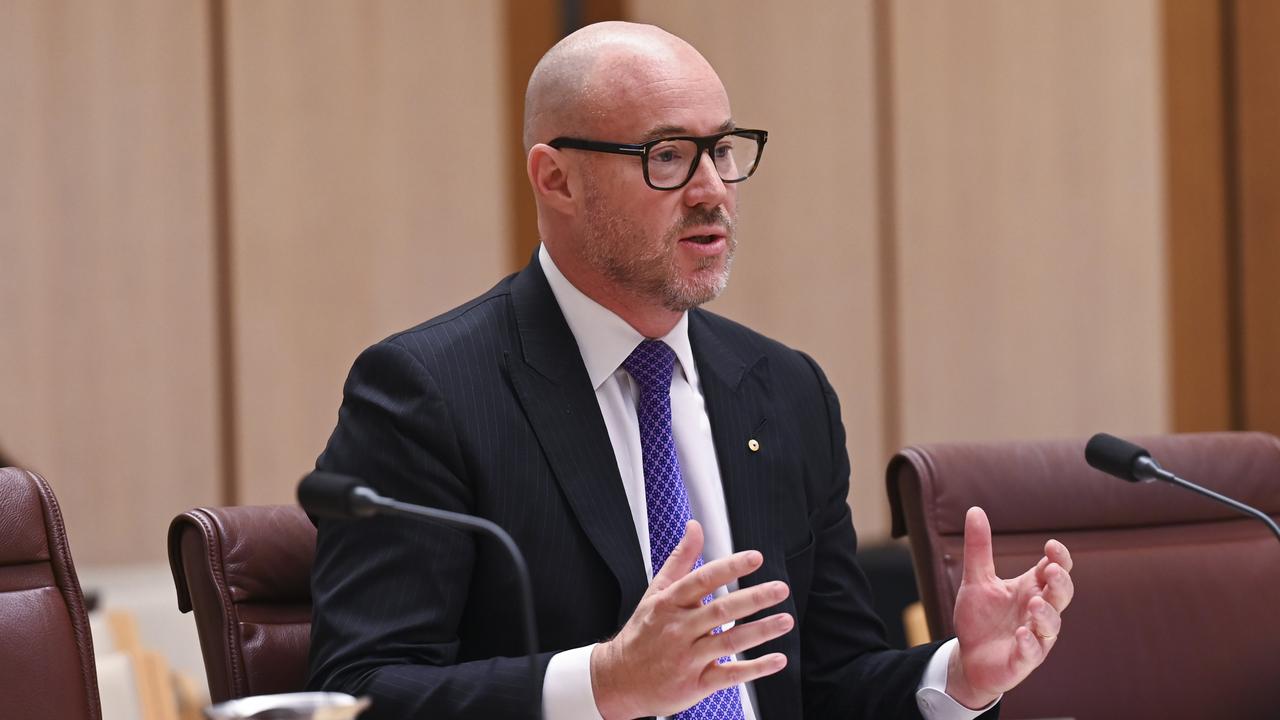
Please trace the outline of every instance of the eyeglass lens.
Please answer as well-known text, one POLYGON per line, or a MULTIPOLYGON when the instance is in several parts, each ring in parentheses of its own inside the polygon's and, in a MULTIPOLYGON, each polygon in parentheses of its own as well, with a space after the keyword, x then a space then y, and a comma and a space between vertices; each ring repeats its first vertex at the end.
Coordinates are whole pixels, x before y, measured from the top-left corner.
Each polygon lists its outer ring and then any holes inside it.
MULTIPOLYGON (((693 140, 673 139, 661 142, 651 147, 647 157, 649 178, 652 185, 659 188, 672 188, 683 184, 690 175, 691 165, 700 161, 697 145, 693 140)), ((727 135, 719 139, 711 154, 721 179, 726 182, 735 182, 746 178, 755 164, 761 146, 755 136, 727 135)))

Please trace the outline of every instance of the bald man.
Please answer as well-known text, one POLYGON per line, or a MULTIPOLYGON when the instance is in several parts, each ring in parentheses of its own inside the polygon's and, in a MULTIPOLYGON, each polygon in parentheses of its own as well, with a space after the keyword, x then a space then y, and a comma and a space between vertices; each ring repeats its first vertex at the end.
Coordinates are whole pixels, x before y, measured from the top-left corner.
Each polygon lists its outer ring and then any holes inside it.
POLYGON ((529 688, 513 576, 501 551, 460 532, 395 519, 321 522, 313 580, 312 687, 372 696, 374 718, 632 718, 731 719, 977 717, 1038 666, 1055 642, 1072 590, 1067 548, 1051 540, 1038 564, 1011 581, 994 575, 987 517, 976 507, 967 516, 964 577, 955 613, 958 638, 905 651, 888 650, 854 557, 856 542, 847 501, 849 467, 837 397, 811 358, 698 307, 724 290, 735 251, 737 189, 758 167, 768 133, 737 126, 721 81, 706 60, 684 41, 653 27, 607 22, 572 33, 546 54, 529 80, 524 131, 528 175, 537 204, 541 246, 528 267, 467 304, 365 350, 350 372, 336 428, 316 467, 362 477, 382 493, 402 500, 485 516, 509 531, 527 555, 535 596, 541 678, 529 688), (530 690, 541 694, 540 707, 529 707, 530 690))

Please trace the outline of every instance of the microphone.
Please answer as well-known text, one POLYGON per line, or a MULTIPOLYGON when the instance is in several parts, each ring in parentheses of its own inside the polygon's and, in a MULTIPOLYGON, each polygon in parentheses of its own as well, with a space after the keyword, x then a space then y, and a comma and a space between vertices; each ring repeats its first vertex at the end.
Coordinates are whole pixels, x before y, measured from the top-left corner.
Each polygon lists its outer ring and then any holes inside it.
POLYGON ((1129 482, 1151 482, 1161 480, 1186 489, 1227 505, 1240 512, 1260 519, 1280 540, 1280 528, 1272 518, 1258 509, 1181 478, 1161 467, 1145 448, 1105 433, 1096 433, 1088 442, 1085 449, 1085 460, 1091 467, 1129 482))
POLYGON ((514 566, 524 618, 524 629, 529 678, 530 706, 541 717, 541 688, 537 665, 537 642, 531 581, 523 555, 510 535, 498 525, 486 519, 470 515, 402 502, 380 495, 355 477, 315 470, 303 478, 297 489, 298 502, 307 513, 315 517, 340 519, 365 518, 381 515, 390 515, 426 521, 495 538, 505 549, 514 566))
POLYGON ((1163 479, 1171 481, 1174 476, 1159 467, 1144 448, 1106 433, 1097 433, 1088 442, 1085 449, 1086 462, 1094 468, 1129 482, 1151 482, 1157 479, 1163 479))
POLYGON ((377 513, 377 508, 372 499, 379 496, 354 477, 317 471, 303 478, 297 489, 298 502, 308 514, 317 517, 340 519, 369 517, 377 513))

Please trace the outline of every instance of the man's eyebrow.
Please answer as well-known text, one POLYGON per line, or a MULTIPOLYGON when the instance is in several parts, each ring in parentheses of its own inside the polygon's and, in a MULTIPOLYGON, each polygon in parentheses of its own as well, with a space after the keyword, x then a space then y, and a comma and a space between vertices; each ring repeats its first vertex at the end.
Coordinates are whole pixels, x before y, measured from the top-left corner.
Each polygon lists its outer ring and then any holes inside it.
MULTIPOLYGON (((642 144, 659 138, 675 136, 686 136, 690 135, 690 131, 684 126, 671 125, 660 125, 652 128, 644 134, 638 144, 642 144)), ((721 124, 713 134, 730 131, 736 129, 736 122, 731 118, 721 124)))

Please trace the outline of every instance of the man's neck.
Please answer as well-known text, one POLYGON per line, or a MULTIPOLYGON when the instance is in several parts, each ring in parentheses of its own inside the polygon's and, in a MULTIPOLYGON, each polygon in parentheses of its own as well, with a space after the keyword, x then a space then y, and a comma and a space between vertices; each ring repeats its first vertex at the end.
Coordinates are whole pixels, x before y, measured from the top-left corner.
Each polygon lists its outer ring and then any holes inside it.
POLYGON ((556 267, 567 280, 584 295, 619 317, 644 337, 652 339, 664 337, 675 327, 684 313, 667 308, 660 303, 648 298, 643 298, 618 287, 591 270, 571 261, 565 262, 553 255, 552 259, 556 267))
POLYGON ((597 296, 583 289, 586 295, 624 320, 639 333, 650 340, 667 336, 679 321, 683 313, 670 310, 664 307, 646 303, 637 298, 624 295, 619 297, 597 296))

